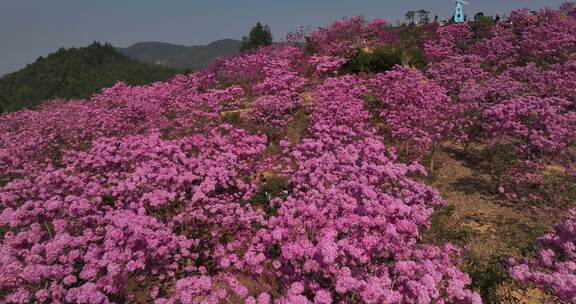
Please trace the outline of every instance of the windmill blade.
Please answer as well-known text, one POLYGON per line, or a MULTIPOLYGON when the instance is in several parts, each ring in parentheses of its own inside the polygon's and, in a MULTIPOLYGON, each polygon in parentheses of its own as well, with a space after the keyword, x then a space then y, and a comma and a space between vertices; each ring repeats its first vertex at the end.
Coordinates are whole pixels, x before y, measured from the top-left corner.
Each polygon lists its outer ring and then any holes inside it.
POLYGON ((470 3, 466 1, 461 1, 462 3, 466 5, 470 5, 470 3))

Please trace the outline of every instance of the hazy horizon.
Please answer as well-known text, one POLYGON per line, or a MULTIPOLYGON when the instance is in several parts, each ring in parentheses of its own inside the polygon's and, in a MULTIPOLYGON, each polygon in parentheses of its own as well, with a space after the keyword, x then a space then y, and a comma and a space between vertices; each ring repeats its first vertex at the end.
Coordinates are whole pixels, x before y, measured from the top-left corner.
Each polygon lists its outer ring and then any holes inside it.
MULTIPOLYGON (((449 0, 433 1, 415 0, 387 2, 360 0, 356 2, 319 0, 312 2, 297 0, 279 3, 261 0, 250 0, 243 2, 228 0, 196 1, 192 3, 174 0, 161 2, 149 0, 128 0, 120 2, 109 0, 88 3, 70 0, 44 1, 40 0, 18 1, 1 0, 0 9, 0 75, 13 72, 36 60, 39 56, 45 56, 61 47, 83 47, 94 41, 108 42, 117 47, 126 47, 138 42, 164 42, 183 45, 203 45, 221 39, 241 39, 257 21, 270 25, 275 40, 281 40, 289 32, 304 26, 316 27, 323 26, 343 17, 362 15, 369 19, 379 17, 393 23, 404 20, 404 13, 409 10, 427 9, 431 16, 438 15, 442 20, 452 16, 453 2, 449 0)), ((487 15, 508 15, 512 9, 523 8, 538 9, 544 7, 558 7, 564 0, 497 1, 493 0, 473 1, 465 8, 469 18, 477 12, 483 12, 487 15)))

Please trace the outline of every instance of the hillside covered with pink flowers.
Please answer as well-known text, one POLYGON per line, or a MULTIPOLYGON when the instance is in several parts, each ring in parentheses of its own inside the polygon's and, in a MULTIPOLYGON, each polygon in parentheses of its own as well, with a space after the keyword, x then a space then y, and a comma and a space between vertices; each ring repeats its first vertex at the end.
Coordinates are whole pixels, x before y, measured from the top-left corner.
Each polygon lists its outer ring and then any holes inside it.
POLYGON ((516 290, 537 290, 541 299, 554 303, 576 303, 576 184, 576 3, 567 3, 558 9, 519 10, 482 32, 472 22, 447 25, 427 24, 400 29, 378 19, 348 18, 310 32, 292 33, 288 41, 220 60, 203 70, 145 86, 129 86, 120 82, 85 100, 53 100, 36 109, 0 115, 0 303, 244 303, 249 304, 328 303, 494 303, 494 296, 520 302, 521 296, 494 291, 492 285, 512 286, 516 290), (441 159, 449 151, 478 156, 475 161, 483 181, 483 195, 503 206, 541 220, 544 231, 528 240, 529 247, 503 253, 498 277, 472 271, 468 244, 442 234, 435 217, 454 205, 436 183, 449 168, 441 159), (356 66, 360 58, 399 58, 396 66, 374 69, 356 66))

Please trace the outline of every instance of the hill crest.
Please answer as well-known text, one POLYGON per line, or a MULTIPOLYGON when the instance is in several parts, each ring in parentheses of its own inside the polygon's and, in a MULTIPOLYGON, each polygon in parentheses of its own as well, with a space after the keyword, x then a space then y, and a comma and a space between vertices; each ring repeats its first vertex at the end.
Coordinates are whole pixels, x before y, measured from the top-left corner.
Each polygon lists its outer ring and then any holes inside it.
POLYGON ((221 39, 205 45, 193 45, 189 46, 177 44, 153 41, 147 42, 139 42, 127 47, 122 47, 116 48, 119 52, 134 59, 154 64, 175 68, 184 68, 196 70, 204 68, 213 62, 216 58, 223 57, 227 57, 238 53, 241 41, 232 39, 221 39))

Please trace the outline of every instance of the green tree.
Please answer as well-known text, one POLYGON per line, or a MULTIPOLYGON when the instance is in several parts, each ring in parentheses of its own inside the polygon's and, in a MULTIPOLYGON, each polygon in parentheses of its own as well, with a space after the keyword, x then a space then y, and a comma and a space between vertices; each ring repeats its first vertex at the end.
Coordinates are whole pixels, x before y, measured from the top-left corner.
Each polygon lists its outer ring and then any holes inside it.
POLYGON ((271 33, 270 29, 268 25, 262 25, 259 21, 251 30, 247 38, 245 35, 242 40, 242 43, 239 50, 244 51, 254 49, 267 45, 271 45, 273 41, 273 37, 271 33))
POLYGON ((489 36, 491 31, 495 24, 494 20, 492 18, 485 16, 481 11, 474 16, 474 21, 470 22, 470 26, 473 32, 476 39, 481 39, 485 38, 489 36))
POLYGON ((416 12, 414 11, 408 11, 407 13, 406 11, 405 17, 406 21, 407 21, 411 24, 415 23, 414 22, 416 12))
POLYGON ((115 82, 120 81, 133 85, 139 85, 157 81, 164 81, 182 71, 175 69, 144 63, 131 59, 120 53, 111 45, 96 42, 86 47, 65 49, 61 48, 56 52, 44 57, 39 57, 35 62, 16 72, 0 77, 0 112, 8 112, 26 108, 33 108, 40 105, 43 101, 58 98, 86 98, 106 87, 112 86, 115 82))
POLYGON ((479 18, 484 17, 484 13, 482 12, 477 12, 474 16, 474 21, 478 21, 479 18))
POLYGON ((383 45, 370 51, 360 50, 355 58, 351 60, 344 65, 343 70, 348 73, 359 73, 363 72, 378 73, 387 71, 393 68, 395 65, 402 64, 402 55, 400 50, 388 45, 383 45))
POLYGON ((424 9, 421 9, 417 11, 419 19, 419 23, 428 23, 429 21, 429 16, 430 12, 424 9))

